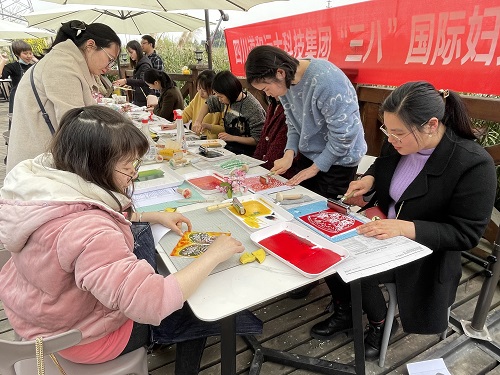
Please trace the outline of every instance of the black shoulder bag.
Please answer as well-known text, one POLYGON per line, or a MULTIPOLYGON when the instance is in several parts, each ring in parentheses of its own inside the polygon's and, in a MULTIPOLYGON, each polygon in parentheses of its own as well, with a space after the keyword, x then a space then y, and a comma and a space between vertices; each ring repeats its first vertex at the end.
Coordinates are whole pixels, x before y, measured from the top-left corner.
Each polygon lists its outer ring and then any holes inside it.
POLYGON ((41 111, 42 115, 42 116, 47 124, 52 135, 54 135, 55 131, 48 114, 47 113, 41 101, 34 83, 34 70, 35 66, 33 66, 32 68, 31 66, 30 79, 31 85, 36 99, 41 111))

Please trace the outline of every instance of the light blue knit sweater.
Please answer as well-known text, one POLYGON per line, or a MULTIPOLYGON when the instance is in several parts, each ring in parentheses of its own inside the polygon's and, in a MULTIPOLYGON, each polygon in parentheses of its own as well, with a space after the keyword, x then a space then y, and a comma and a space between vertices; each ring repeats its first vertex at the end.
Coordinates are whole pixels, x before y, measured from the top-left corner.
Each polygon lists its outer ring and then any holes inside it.
POLYGON ((362 123, 361 123, 357 96, 354 88, 348 78, 342 71, 329 61, 317 59, 311 59, 309 65, 298 84, 291 86, 285 95, 280 97, 285 111, 288 128, 288 138, 286 149, 294 150, 295 154, 299 151, 308 158, 313 161, 320 170, 326 172, 332 165, 349 166, 347 167, 357 166, 367 150, 362 123))

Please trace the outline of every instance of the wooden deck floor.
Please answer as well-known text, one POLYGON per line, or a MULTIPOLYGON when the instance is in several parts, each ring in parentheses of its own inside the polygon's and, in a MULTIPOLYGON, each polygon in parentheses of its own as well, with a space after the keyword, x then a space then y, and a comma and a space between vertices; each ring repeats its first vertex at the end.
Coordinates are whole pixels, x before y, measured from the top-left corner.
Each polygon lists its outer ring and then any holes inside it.
MULTIPOLYGON (((493 339, 493 345, 472 340, 463 334, 460 325, 450 325, 446 339, 441 341, 437 335, 417 335, 404 333, 400 328, 390 343, 385 368, 379 368, 377 362, 366 362, 367 374, 407 374, 406 363, 442 357, 452 375, 500 375, 499 357, 500 335, 500 289, 497 288, 486 324, 493 339)), ((324 310, 330 300, 327 286, 323 283, 312 290, 308 297, 300 300, 293 300, 286 297, 276 298, 255 308, 254 313, 264 321, 264 333, 256 337, 265 347, 352 364, 354 359, 352 338, 340 336, 328 341, 321 341, 310 338, 309 331, 311 326, 326 316, 324 310)), ((484 277, 479 267, 464 260, 462 278, 455 303, 452 307, 451 323, 458 322, 462 319, 471 320, 484 277)), ((153 375, 173 374, 175 351, 175 346, 158 350, 148 355, 149 369, 153 375)), ((210 338, 207 344, 202 361, 202 375, 220 374, 220 341, 216 338, 210 338)), ((251 351, 242 339, 238 338, 237 345, 237 369, 239 374, 247 374, 249 365, 253 356, 251 351)), ((260 373, 266 375, 280 375, 289 374, 298 375, 313 374, 313 372, 298 370, 277 364, 265 362, 260 373)), ((0 301, 0 339, 14 339, 13 332, 6 318, 0 301)), ((7 129, 7 104, 0 101, 0 133, 7 129)), ((5 175, 5 166, 0 162, 0 183, 5 175)), ((2 161, 7 150, 1 141, 0 156, 2 161)))

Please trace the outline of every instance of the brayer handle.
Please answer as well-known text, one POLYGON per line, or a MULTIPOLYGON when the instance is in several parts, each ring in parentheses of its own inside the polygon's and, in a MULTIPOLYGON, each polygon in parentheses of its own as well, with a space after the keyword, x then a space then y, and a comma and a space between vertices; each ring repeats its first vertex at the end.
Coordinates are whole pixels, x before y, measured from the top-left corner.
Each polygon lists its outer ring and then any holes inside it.
POLYGON ((221 203, 214 205, 213 205, 206 207, 206 211, 210 212, 213 211, 228 207, 232 206, 233 203, 231 202, 223 202, 225 203, 221 203))
POLYGON ((291 200, 300 199, 303 197, 303 194, 298 193, 294 194, 285 194, 278 192, 276 195, 276 201, 279 202, 283 201, 283 200, 287 199, 291 200))

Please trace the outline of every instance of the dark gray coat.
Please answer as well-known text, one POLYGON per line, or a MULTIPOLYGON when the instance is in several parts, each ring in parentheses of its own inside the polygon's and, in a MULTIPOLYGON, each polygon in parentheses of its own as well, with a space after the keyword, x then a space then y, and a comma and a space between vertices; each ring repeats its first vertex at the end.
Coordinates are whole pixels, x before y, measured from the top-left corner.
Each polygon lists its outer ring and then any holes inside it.
MULTIPOLYGON (((447 326, 447 309, 454 301, 461 274, 461 251, 470 249, 477 245, 490 219, 496 191, 497 180, 493 160, 481 146, 475 142, 458 137, 452 130, 448 129, 421 172, 409 186, 394 207, 397 213, 403 203, 398 219, 414 221, 416 233, 416 241, 434 250, 432 254, 424 258, 395 269, 399 310, 402 324, 405 331, 414 333, 427 334, 443 332, 447 326)), ((380 208, 387 213, 391 199, 388 194, 391 180, 401 156, 389 143, 383 153, 365 174, 375 176, 375 194, 371 203, 377 201, 380 208)))

